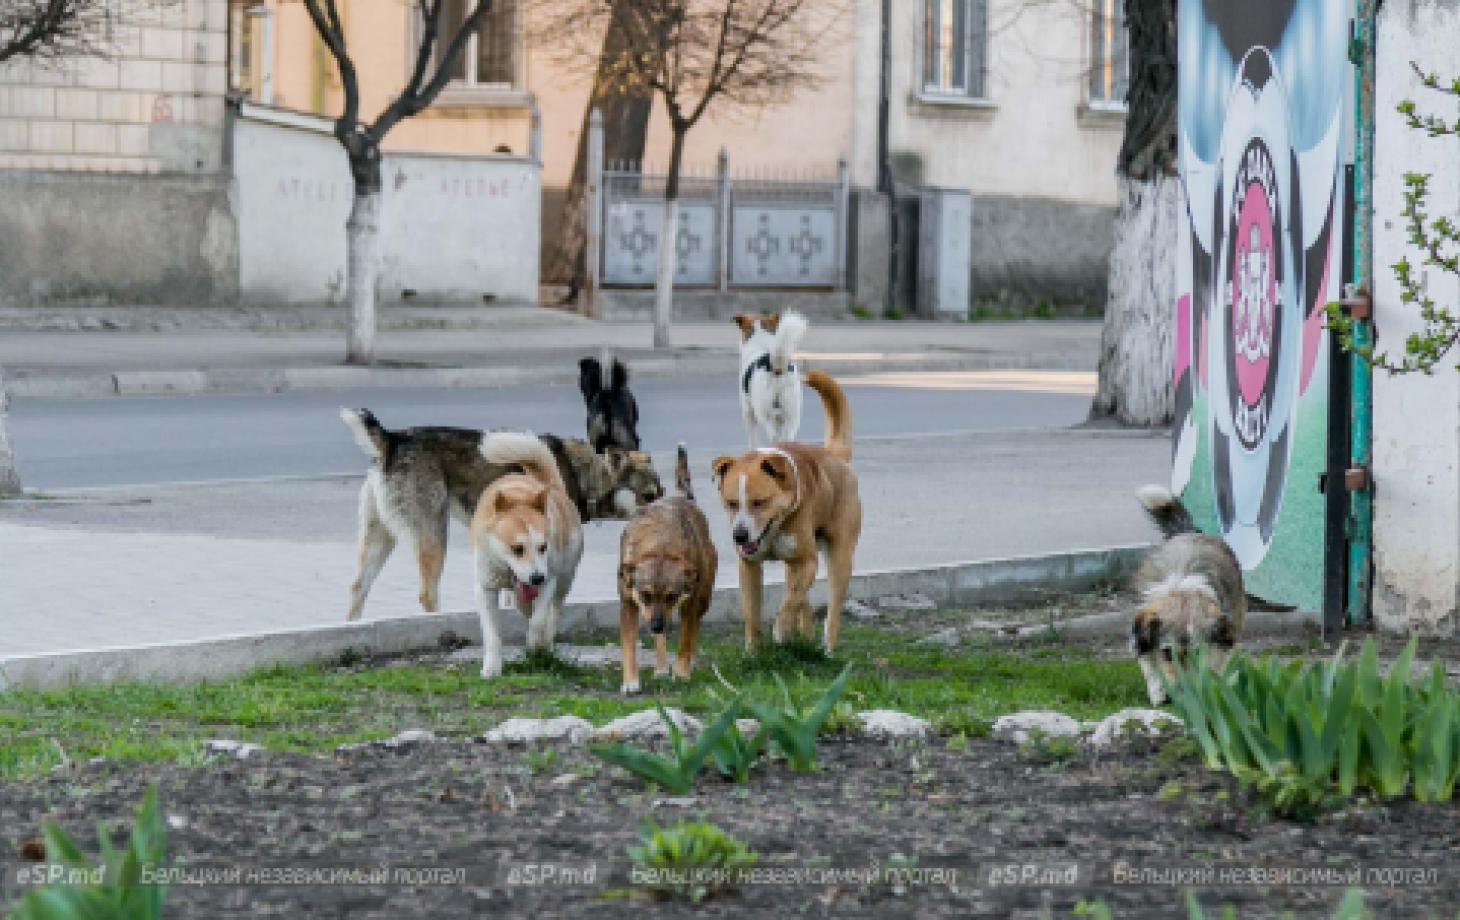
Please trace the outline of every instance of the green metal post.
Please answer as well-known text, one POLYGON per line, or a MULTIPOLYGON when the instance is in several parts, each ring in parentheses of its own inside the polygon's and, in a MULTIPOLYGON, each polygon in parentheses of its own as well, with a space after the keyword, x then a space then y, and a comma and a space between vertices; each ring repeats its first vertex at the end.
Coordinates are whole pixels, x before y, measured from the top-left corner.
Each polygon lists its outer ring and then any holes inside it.
MULTIPOLYGON (((1355 187, 1353 281, 1357 289, 1369 292, 1372 301, 1373 279, 1372 233, 1373 229, 1372 175, 1374 142, 1374 93, 1376 12, 1379 0, 1358 0, 1352 54, 1356 68, 1354 179, 1355 187)), ((1372 475, 1363 488, 1352 493, 1349 523, 1349 565, 1348 620, 1351 625, 1366 623, 1370 618, 1372 530, 1372 475)), ((1351 467, 1366 470, 1371 469, 1372 415, 1372 368, 1359 352, 1373 344, 1372 319, 1367 318, 1354 321, 1353 337, 1356 354, 1351 355, 1352 416, 1351 467)))

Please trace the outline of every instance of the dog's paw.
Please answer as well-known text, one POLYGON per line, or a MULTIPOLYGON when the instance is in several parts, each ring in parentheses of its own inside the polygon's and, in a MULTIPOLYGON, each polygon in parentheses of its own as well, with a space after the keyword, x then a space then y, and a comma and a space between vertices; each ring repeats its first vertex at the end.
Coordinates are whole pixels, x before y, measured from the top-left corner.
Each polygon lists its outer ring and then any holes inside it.
POLYGON ((682 671, 677 665, 672 669, 671 673, 674 680, 690 680, 692 672, 690 668, 684 668, 682 671))
POLYGON ((654 671, 654 677, 661 679, 669 677, 671 673, 669 667, 656 667, 654 671))
POLYGON ((501 676, 503 668, 501 659, 493 661, 484 661, 481 671, 481 677, 485 680, 501 676))
POLYGON ((620 691, 622 695, 631 695, 638 694, 641 690, 639 681, 630 681, 622 683, 620 691))

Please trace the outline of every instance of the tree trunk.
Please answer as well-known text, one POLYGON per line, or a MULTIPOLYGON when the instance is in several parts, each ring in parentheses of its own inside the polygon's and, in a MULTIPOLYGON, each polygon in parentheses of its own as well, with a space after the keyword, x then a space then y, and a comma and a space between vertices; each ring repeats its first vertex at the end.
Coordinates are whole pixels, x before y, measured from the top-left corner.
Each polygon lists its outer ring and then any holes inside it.
POLYGON ((595 107, 602 113, 604 127, 604 159, 607 164, 617 161, 639 162, 643 159, 653 99, 652 91, 642 87, 616 88, 612 69, 602 63, 617 61, 626 53, 627 45, 619 17, 633 14, 636 8, 627 4, 611 18, 605 33, 599 68, 584 112, 572 175, 566 192, 558 238, 547 271, 547 278, 564 281, 569 285, 568 301, 573 301, 586 282, 588 118, 595 107))
POLYGON ((1091 417, 1108 417, 1128 425, 1152 426, 1170 423, 1173 413, 1172 369, 1175 304, 1175 242, 1178 229, 1180 179, 1160 173, 1148 180, 1118 177, 1118 207, 1109 275, 1109 295, 1102 334, 1098 386, 1091 417))
POLYGON ((376 285, 378 276, 380 191, 376 188, 354 196, 352 210, 347 223, 347 299, 350 311, 346 362, 350 364, 368 365, 374 362, 377 322, 376 285))
POLYGON ((665 199, 660 232, 654 317, 653 346, 657 349, 671 348, 670 329, 672 317, 674 274, 676 267, 679 207, 679 178, 682 162, 683 147, 688 126, 674 125, 670 162, 665 191, 665 199))
POLYGON ((21 494, 22 488, 15 457, 8 434, 8 419, 9 397, 5 383, 2 369, 0 369, 0 497, 16 495, 21 494))

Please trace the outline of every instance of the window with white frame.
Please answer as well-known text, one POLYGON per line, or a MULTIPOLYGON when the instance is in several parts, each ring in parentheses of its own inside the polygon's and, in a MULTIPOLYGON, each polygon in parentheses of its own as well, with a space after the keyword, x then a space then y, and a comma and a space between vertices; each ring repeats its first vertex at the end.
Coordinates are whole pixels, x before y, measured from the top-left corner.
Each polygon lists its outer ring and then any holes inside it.
POLYGON ((1093 0, 1091 21, 1089 100, 1093 106, 1124 107, 1129 81, 1129 34, 1126 25, 1124 0, 1093 0))
MULTIPOLYGON (((517 26, 517 0, 492 0, 489 12, 485 14, 477 30, 469 36, 466 47, 450 72, 451 86, 462 88, 507 89, 517 85, 520 36, 517 26)), ((455 35, 456 31, 476 7, 478 0, 442 0, 441 24, 438 49, 444 49, 455 35)))
POLYGON ((923 95, 936 97, 986 99, 986 79, 988 39, 987 16, 987 0, 924 0, 924 13, 922 47, 923 77, 923 95))

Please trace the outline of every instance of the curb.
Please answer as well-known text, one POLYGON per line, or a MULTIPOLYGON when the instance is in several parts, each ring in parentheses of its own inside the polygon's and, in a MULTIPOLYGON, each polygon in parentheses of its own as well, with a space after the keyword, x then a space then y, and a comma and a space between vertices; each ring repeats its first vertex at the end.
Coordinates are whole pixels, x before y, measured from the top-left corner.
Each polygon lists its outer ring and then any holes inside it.
MULTIPOLYGON (((441 389, 512 387, 520 385, 576 383, 578 376, 574 354, 564 353, 563 366, 435 367, 365 367, 335 366, 142 370, 76 375, 7 373, 7 386, 14 399, 90 398, 112 396, 174 396, 237 393, 392 388, 441 389)), ((895 372, 1024 370, 1095 371, 1093 360, 1056 353, 1017 355, 924 354, 910 353, 877 359, 834 361, 810 359, 825 369, 843 375, 895 372)), ((732 353, 709 355, 693 353, 681 356, 635 359, 631 366, 636 377, 664 377, 682 374, 733 373, 739 358, 732 353)))
MULTIPOLYGON (((224 679, 274 665, 301 665, 337 661, 348 652, 371 656, 417 652, 446 647, 463 638, 479 644, 480 630, 476 613, 454 613, 442 615, 416 615, 268 633, 120 648, 19 656, 0 659, 0 689, 54 689, 75 684, 109 684, 133 681, 191 682, 224 679)), ((1134 570, 1148 546, 1141 545, 959 563, 920 569, 897 569, 852 576, 848 599, 865 599, 920 592, 940 605, 991 604, 1038 600, 1053 593, 1079 591, 1122 580, 1134 570)), ((566 640, 590 630, 616 629, 620 604, 614 599, 566 604, 557 639, 566 640)), ((705 623, 740 622, 737 588, 717 589, 705 623)), ((523 618, 506 610, 498 624, 504 640, 520 642, 525 632, 523 618)), ((783 584, 765 585, 765 609, 774 610, 782 600, 783 584)), ((813 605, 825 602, 825 582, 819 580, 812 591, 813 605)))

